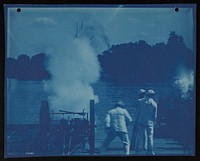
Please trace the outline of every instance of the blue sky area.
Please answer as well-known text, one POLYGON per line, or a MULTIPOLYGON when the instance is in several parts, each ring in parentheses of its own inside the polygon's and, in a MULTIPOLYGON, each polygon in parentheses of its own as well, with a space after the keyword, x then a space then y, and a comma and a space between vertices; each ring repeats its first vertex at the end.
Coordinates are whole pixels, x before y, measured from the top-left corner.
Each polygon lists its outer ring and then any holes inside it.
MULTIPOLYGON (((193 15, 194 5, 181 5, 178 12, 175 12, 175 7, 178 5, 170 6, 163 5, 152 7, 145 6, 125 7, 122 5, 115 7, 85 7, 49 6, 19 6, 6 6, 7 10, 6 14, 7 18, 6 26, 7 30, 7 57, 16 57, 22 54, 26 54, 32 56, 42 52, 48 52, 53 45, 69 41, 78 33, 78 36, 87 35, 92 39, 99 36, 103 38, 96 42, 100 45, 99 41, 106 41, 106 44, 113 45, 124 43, 135 42, 139 40, 143 40, 152 45, 162 42, 166 43, 171 31, 175 31, 178 35, 182 35, 187 47, 193 50, 194 40, 194 19, 193 15), (17 8, 21 7, 21 12, 17 12, 17 8)), ((108 46, 100 46, 98 52, 102 52, 108 48, 108 46)))

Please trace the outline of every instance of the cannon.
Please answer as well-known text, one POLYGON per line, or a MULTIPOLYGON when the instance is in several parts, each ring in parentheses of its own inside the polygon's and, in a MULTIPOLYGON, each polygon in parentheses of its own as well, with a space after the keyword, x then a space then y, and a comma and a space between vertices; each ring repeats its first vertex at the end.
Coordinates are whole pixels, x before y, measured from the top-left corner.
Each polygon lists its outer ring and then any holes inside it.
MULTIPOLYGON (((79 150, 84 150, 90 154, 91 155, 95 154, 94 153, 95 141, 94 132, 95 128, 94 121, 94 100, 90 100, 90 121, 89 118, 89 113, 84 110, 81 112, 74 112, 62 110, 59 110, 59 112, 54 112, 47 114, 51 120, 51 127, 48 134, 47 149, 47 154, 49 151, 49 153, 57 155, 72 155, 79 150), (57 119, 53 119, 55 115, 60 115, 62 116, 57 119), (87 149, 86 147, 87 143, 89 145, 87 149)), ((48 126, 44 124, 43 126, 48 126)), ((44 118, 39 118, 42 119, 44 118)))

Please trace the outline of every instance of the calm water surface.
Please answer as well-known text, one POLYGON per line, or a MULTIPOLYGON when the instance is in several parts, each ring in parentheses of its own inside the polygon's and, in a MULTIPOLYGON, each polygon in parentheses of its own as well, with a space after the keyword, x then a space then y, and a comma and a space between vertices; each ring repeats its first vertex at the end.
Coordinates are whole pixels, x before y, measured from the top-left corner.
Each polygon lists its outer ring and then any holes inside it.
MULTIPOLYGON (((43 81, 20 81, 12 79, 12 80, 7 81, 7 93, 5 93, 5 98, 7 99, 5 109, 6 122, 9 124, 34 124, 39 122, 39 118, 40 106, 42 100, 47 99, 48 96, 43 89, 43 81)), ((93 86, 95 94, 99 96, 99 102, 95 106, 96 119, 96 123, 102 125, 102 122, 104 119, 107 111, 112 108, 115 102, 119 100, 123 100, 125 104, 127 109, 133 117, 134 113, 135 102, 137 99, 137 93, 138 89, 143 88, 153 88, 157 92, 156 99, 157 101, 160 96, 165 94, 168 89, 168 85, 160 85, 154 86, 156 85, 135 86, 131 87, 117 86, 107 83, 99 82, 93 86)))

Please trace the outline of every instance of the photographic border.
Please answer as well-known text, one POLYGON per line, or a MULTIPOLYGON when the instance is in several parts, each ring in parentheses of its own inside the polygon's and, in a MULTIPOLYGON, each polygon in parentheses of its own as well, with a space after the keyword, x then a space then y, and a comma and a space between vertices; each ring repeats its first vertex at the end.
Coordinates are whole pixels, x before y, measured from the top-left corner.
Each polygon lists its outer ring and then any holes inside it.
MULTIPOLYGON (((198 46, 199 30, 198 32, 199 27, 198 22, 199 22, 198 17, 199 19, 199 5, 197 1, 193 1, 187 0, 189 1, 171 1, 173 2, 165 1, 151 1, 151 3, 142 1, 127 2, 129 1, 118 2, 118 4, 132 4, 130 5, 139 4, 143 5, 146 4, 154 4, 159 5, 164 3, 165 4, 173 5, 176 4, 189 3, 193 3, 197 4, 196 17, 196 54, 196 99, 197 97, 196 108, 196 156, 167 156, 169 157, 161 156, 156 156, 151 158, 151 159, 160 160, 169 160, 167 159, 174 160, 195 160, 199 159, 200 154, 199 149, 200 145, 199 144, 200 140, 199 139, 199 133, 200 125, 199 114, 200 112, 198 106, 198 86, 199 76, 198 72, 199 64, 199 51, 198 46)), ((40 0, 34 0, 30 1, 26 0, 4 0, 0 3, 2 3, 1 8, 1 33, 4 33, 1 40, 2 40, 4 47, 1 48, 3 54, 1 54, 0 58, 2 63, 1 64, 1 75, 2 73, 1 80, 1 87, 3 87, 4 87, 4 79, 5 57, 4 52, 5 54, 5 27, 3 9, 3 5, 6 4, 12 4, 19 5, 21 4, 26 5, 31 4, 35 5, 39 4, 44 5, 76 5, 77 7, 77 4, 84 5, 88 6, 87 5, 91 4, 96 5, 100 4, 102 5, 107 4, 110 2, 104 2, 106 3, 96 1, 97 4, 88 1, 80 2, 68 1, 60 0, 54 1, 40 0)), ((134 156, 122 157, 109 157, 95 156, 93 157, 89 156, 87 157, 83 157, 83 159, 92 159, 90 160, 97 159, 126 159, 149 160, 149 157, 138 157, 134 156)), ((17 160, 29 159, 35 160, 33 159, 40 160, 53 160, 57 159, 61 160, 65 160, 68 158, 64 157, 38 157, 36 158, 14 158, 17 160)), ((4 127, 4 108, 2 108, 1 115, 1 127, 4 127)), ((71 157, 70 155, 69 159, 82 159, 82 156, 78 157, 71 157)), ((0 137, 4 139, 4 131, 2 130, 0 137)), ((1 148, 1 153, 4 160, 4 158, 3 153, 4 145, 2 149, 1 148)), ((4 98, 4 88, 3 88, 3 92, 1 94, 2 98, 4 98)), ((4 99, 2 99, 2 107, 4 107, 4 99)), ((5 160, 10 160, 10 159, 14 160, 12 158, 8 158, 5 160)), ((1 138, 1 144, 5 145, 4 144, 1 138)), ((109 4, 115 5, 113 2, 109 4)))

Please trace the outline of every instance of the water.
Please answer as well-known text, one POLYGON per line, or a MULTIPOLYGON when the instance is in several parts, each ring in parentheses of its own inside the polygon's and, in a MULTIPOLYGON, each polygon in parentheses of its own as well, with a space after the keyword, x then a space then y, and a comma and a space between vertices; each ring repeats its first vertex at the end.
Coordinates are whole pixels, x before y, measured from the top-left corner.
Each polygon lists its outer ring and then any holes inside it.
MULTIPOLYGON (((7 116, 5 121, 9 124, 35 124, 39 123, 39 119, 40 105, 42 100, 47 99, 48 95, 45 92, 43 88, 43 81, 20 81, 13 79, 7 80, 7 92, 5 95, 7 99, 7 104, 5 108, 5 115, 7 116)), ((103 121, 107 111, 112 108, 115 102, 122 99, 125 104, 127 109, 133 117, 134 113, 135 102, 137 99, 137 93, 138 89, 143 88, 153 88, 157 93, 156 97, 157 99, 167 91, 167 85, 162 85, 154 86, 156 85, 135 86, 131 87, 117 86, 103 82, 99 82, 93 86, 95 94, 99 96, 99 102, 95 106, 96 122, 99 126, 103 126, 103 121)))
POLYGON ((41 100, 43 100, 47 98, 47 94, 44 92, 43 87, 43 83, 40 81, 18 81, 13 79, 8 81, 7 82, 7 93, 5 94, 7 97, 7 105, 5 108, 5 113, 7 117, 5 117, 7 123, 10 124, 37 124, 39 121, 39 116, 41 100))

